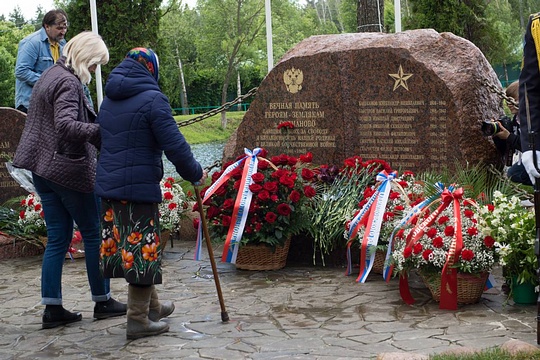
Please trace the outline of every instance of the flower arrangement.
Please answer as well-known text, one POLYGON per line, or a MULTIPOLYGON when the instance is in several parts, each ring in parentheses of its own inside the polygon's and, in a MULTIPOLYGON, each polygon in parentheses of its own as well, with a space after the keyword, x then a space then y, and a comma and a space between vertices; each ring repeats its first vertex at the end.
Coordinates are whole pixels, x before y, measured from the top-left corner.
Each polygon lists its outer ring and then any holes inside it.
MULTIPOLYGON (((315 178, 315 174, 308 167, 312 160, 312 155, 308 153, 297 158, 283 154, 266 159, 267 152, 262 148, 258 158, 256 172, 251 175, 249 188, 251 195, 251 201, 240 244, 264 244, 272 247, 283 246, 286 240, 306 227, 305 212, 311 198, 315 197, 316 191, 311 185, 315 178)), ((242 176, 246 159, 229 173, 230 177, 224 181, 204 203, 208 206, 206 214, 212 239, 225 241, 231 225, 235 223, 233 212, 242 181, 242 176)), ((223 169, 212 174, 212 185, 221 179, 225 172, 234 162, 230 162, 223 165, 223 169)), ((194 211, 198 209, 196 203, 194 211)), ((205 188, 203 193, 209 190, 205 188)))
POLYGON ((479 221, 479 209, 477 204, 474 200, 466 199, 460 201, 459 212, 459 219, 454 215, 454 206, 450 205, 445 208, 436 216, 431 216, 428 208, 424 218, 413 220, 412 226, 398 231, 395 235, 393 257, 394 269, 399 273, 407 272, 412 269, 419 269, 423 273, 440 273, 448 260, 450 249, 460 231, 463 244, 461 250, 455 259, 452 268, 457 268, 458 272, 476 274, 490 271, 498 259, 498 254, 493 237, 484 234, 479 221), (417 239, 412 239, 421 221, 426 228, 417 239), (458 230, 459 220, 461 225, 458 230))
POLYGON ((535 215, 534 212, 521 205, 521 200, 516 196, 509 196, 505 195, 499 191, 495 191, 493 195, 493 203, 482 206, 480 210, 482 227, 484 235, 495 240, 495 248, 499 256, 499 262, 504 268, 504 276, 509 280, 516 275, 518 284, 527 283, 538 285, 538 279, 536 273, 538 267, 537 258, 534 251, 534 246, 536 231, 535 215))
POLYGON ((187 197, 182 188, 178 183, 176 183, 174 178, 168 177, 160 182, 163 199, 159 205, 160 225, 162 230, 167 230, 173 232, 179 231, 181 226, 180 221, 182 217, 189 208, 187 197))
MULTIPOLYGON (((390 189, 387 202, 384 213, 382 215, 382 220, 377 247, 367 249, 369 254, 376 250, 386 251, 389 243, 389 238, 394 230, 400 223, 404 215, 424 199, 424 189, 422 184, 416 180, 413 172, 409 171, 405 171, 402 175, 397 177, 390 182, 390 189)), ((363 192, 363 198, 358 204, 358 209, 353 216, 353 218, 357 215, 376 191, 378 185, 374 184, 365 188, 363 192)), ((360 223, 361 227, 358 232, 356 237, 361 245, 366 231, 367 216, 360 223)), ((349 238, 350 230, 350 220, 345 223, 345 232, 344 236, 347 241, 352 240, 349 238)))
POLYGON ((322 165, 316 170, 317 178, 317 188, 318 196, 314 198, 308 231, 314 240, 314 247, 313 262, 315 263, 317 251, 319 252, 323 265, 326 263, 324 257, 340 244, 343 234, 343 228, 348 218, 357 206, 362 197, 363 189, 373 182, 373 174, 385 169, 390 169, 390 165, 381 159, 364 161, 360 156, 352 156, 344 160, 342 166, 332 165, 322 165))
POLYGON ((19 213, 18 225, 22 228, 24 234, 31 235, 46 236, 46 226, 40 197, 36 194, 30 193, 26 198, 22 199, 20 204, 22 208, 19 213))

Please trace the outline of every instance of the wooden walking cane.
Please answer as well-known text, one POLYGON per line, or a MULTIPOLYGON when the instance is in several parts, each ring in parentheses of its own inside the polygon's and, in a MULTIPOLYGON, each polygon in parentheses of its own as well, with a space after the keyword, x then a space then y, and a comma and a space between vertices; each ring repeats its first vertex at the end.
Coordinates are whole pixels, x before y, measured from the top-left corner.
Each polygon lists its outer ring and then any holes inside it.
MULTIPOLYGON (((540 284, 540 182, 538 178, 535 178, 534 185, 534 199, 535 221, 536 226, 535 249, 535 255, 536 255, 538 264, 537 275, 540 284)), ((534 165, 537 171, 540 172, 535 146, 535 138, 536 132, 532 130, 532 126, 530 117, 528 96, 527 93, 527 87, 524 83, 524 91, 526 108, 527 122, 529 146, 527 150, 532 150, 533 160, 534 165)), ((537 344, 540 344, 540 293, 537 302, 537 344)))
POLYGON ((198 184, 194 184, 194 187, 200 216, 200 220, 208 251, 217 292, 221 309, 221 318, 222 322, 229 322, 229 317, 227 311, 226 311, 217 270, 210 238, 209 234, 206 220, 203 208, 203 205, 198 184))

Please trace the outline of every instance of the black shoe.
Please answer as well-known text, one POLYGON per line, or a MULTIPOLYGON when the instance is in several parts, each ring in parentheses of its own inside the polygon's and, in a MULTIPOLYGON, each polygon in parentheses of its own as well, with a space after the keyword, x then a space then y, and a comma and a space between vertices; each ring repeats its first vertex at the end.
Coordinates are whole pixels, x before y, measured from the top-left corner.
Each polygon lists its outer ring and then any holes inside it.
POLYGON ((53 307, 47 306, 44 312, 42 319, 42 329, 48 329, 64 325, 82 320, 82 316, 80 313, 76 313, 65 310, 60 304, 59 307, 53 307))
POLYGON ((121 316, 126 314, 127 308, 126 304, 121 303, 111 298, 109 300, 101 302, 96 302, 94 309, 94 313, 93 317, 97 319, 104 319, 112 317, 121 316))

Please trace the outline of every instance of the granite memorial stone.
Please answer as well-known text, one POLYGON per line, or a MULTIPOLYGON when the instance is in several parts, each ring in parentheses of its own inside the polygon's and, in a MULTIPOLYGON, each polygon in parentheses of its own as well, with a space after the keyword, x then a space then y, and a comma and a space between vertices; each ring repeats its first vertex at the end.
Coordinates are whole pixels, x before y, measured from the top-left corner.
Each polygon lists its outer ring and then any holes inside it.
POLYGON ((0 205, 6 201, 15 197, 29 194, 11 176, 6 168, 5 162, 13 158, 13 157, 23 130, 26 116, 24 113, 12 108, 0 107, 0 205))
POLYGON ((315 36, 305 39, 287 53, 263 80, 241 124, 224 148, 224 160, 231 160, 242 154, 244 148, 264 147, 272 155, 283 153, 297 155, 310 151, 316 164, 341 164, 345 158, 356 155, 366 160, 381 159, 388 161, 394 169, 420 171, 435 170, 467 163, 501 163, 491 139, 484 137, 480 130, 480 122, 485 119, 497 119, 503 113, 500 97, 483 84, 487 82, 500 86, 497 76, 479 49, 469 41, 449 33, 441 33, 428 29, 420 29, 393 34, 375 33, 361 33, 315 36), (277 129, 284 122, 291 122, 295 128, 277 129))

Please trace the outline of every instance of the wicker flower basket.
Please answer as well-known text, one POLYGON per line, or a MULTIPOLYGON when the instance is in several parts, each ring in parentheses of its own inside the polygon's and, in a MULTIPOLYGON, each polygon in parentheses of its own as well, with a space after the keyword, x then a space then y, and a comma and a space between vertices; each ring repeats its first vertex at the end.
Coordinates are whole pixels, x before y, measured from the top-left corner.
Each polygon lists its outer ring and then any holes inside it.
MULTIPOLYGON (((479 302, 484 291, 486 282, 490 273, 486 272, 478 274, 458 273, 457 277, 458 287, 458 303, 463 304, 473 304, 479 302)), ((440 302, 441 274, 429 274, 429 275, 419 272, 420 277, 424 283, 429 289, 435 301, 440 302)))
POLYGON ((275 250, 265 245, 244 245, 239 248, 235 265, 237 269, 248 270, 277 270, 285 267, 291 241, 290 237, 281 248, 279 245, 275 250))
POLYGON ((373 266, 371 272, 375 274, 383 274, 385 260, 386 254, 383 250, 376 250, 373 266))

